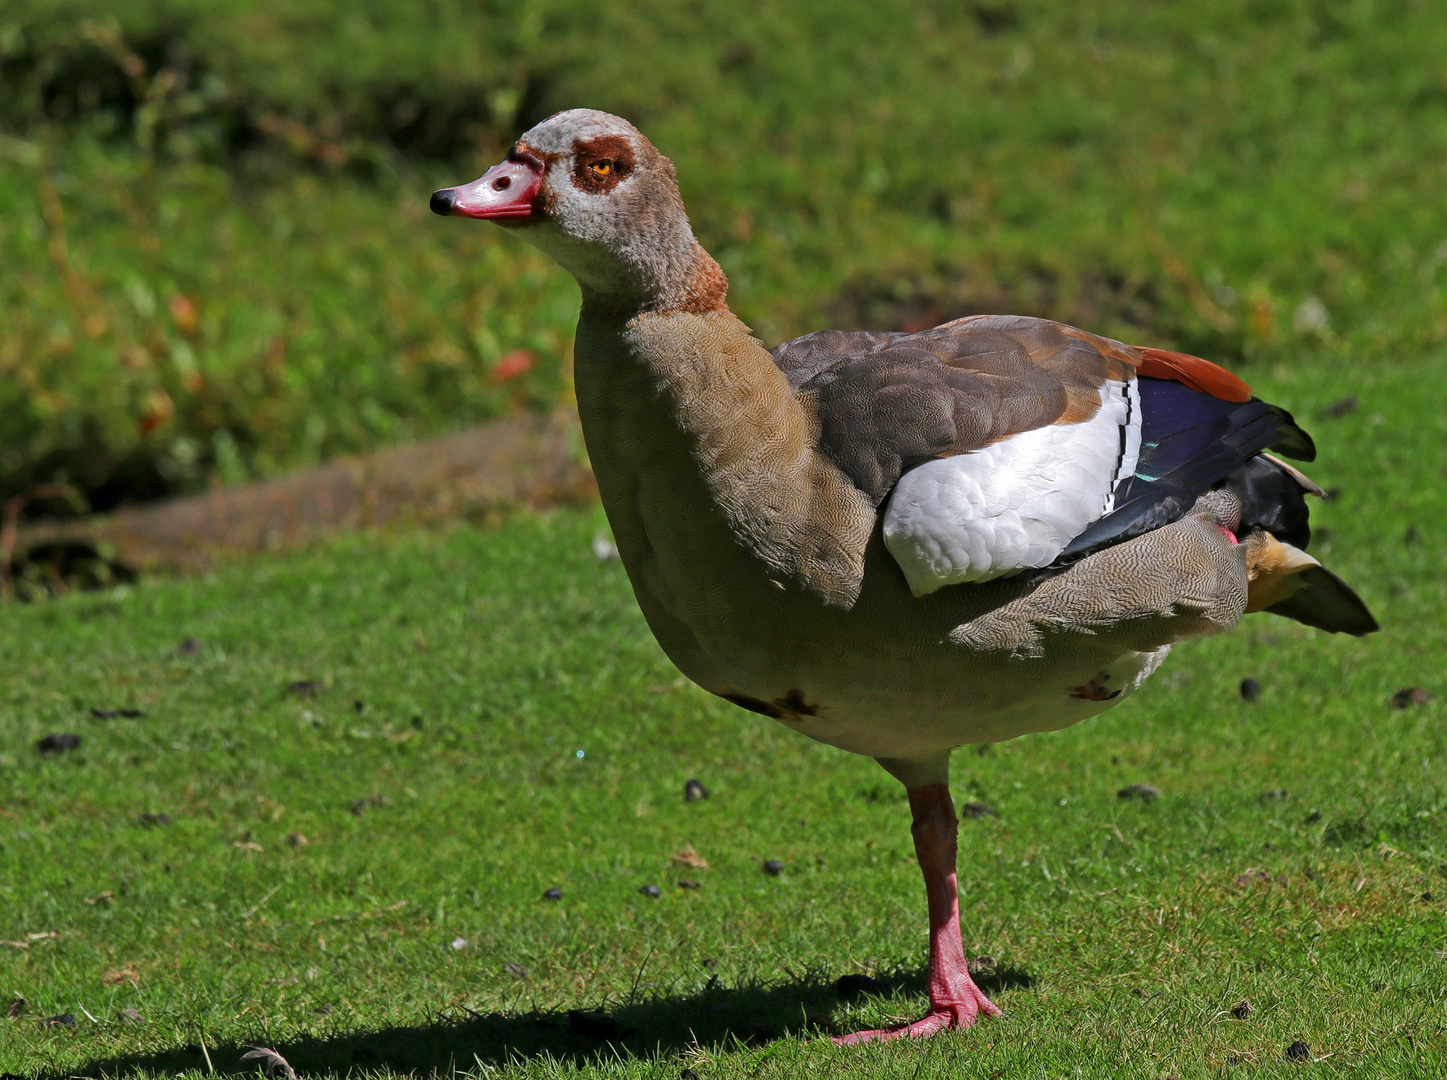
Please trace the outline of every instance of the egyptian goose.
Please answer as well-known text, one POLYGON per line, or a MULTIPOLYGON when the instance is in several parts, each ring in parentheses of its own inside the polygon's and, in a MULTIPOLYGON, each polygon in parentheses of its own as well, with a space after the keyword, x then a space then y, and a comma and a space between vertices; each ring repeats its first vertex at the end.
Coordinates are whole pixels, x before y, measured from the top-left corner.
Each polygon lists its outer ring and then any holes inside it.
POLYGON ((917 333, 819 332, 766 350, 726 306, 726 276, 693 236, 670 161, 625 119, 580 108, 556 114, 524 134, 504 160, 473 183, 433 193, 435 213, 493 220, 549 254, 577 278, 583 295, 575 352, 577 398, 586 445, 618 550, 650 628, 677 668, 705 690, 840 749, 873 757, 906 786, 930 917, 929 1013, 914 1023, 842 1037, 843 1042, 929 1034, 1000 1013, 970 978, 961 942, 956 883, 956 820, 947 784, 952 748, 1066 727, 1122 703, 1159 665, 1175 641, 1231 629, 1247 611, 1268 610, 1325 630, 1364 635, 1377 627, 1367 607, 1309 554, 1306 492, 1321 493, 1300 472, 1265 451, 1311 461, 1314 445, 1286 411, 1256 399, 1237 377, 1198 357, 1127 345, 1037 317, 976 316, 917 333))

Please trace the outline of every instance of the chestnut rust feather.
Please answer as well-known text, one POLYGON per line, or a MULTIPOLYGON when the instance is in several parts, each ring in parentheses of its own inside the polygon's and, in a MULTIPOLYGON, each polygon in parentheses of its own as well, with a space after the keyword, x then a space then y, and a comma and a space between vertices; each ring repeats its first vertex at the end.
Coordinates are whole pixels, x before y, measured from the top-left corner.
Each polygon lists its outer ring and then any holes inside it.
POLYGON ((616 135, 605 135, 575 141, 573 156, 574 165, 570 179, 579 190, 600 193, 610 192, 633 172, 637 162, 635 153, 629 139, 616 135), (606 172, 600 174, 595 166, 606 166, 606 172))
MULTIPOLYGON (((513 155, 526 155, 542 162, 545 175, 553 170, 554 165, 564 158, 563 154, 542 149, 531 144, 523 139, 514 144, 513 155)), ((540 187, 533 203, 538 212, 545 216, 555 213, 557 209, 557 194, 546 181, 540 187)))
POLYGON ((726 300, 728 288, 727 278, 715 260, 700 248, 700 258, 695 259, 686 275, 683 293, 680 299, 678 310, 690 314, 702 314, 728 310, 726 300))

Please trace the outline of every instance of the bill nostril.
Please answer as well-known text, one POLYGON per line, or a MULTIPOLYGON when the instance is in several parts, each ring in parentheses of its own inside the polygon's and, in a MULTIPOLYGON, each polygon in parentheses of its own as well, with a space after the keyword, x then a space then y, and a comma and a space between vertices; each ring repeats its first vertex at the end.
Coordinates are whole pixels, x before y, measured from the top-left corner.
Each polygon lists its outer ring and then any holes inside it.
POLYGON ((429 206, 433 213, 443 216, 451 216, 457 195, 455 189, 441 189, 433 193, 430 199, 429 206))
POLYGON ((495 190, 500 192, 509 188, 512 182, 511 178, 507 176, 503 176, 494 180, 492 185, 495 190))

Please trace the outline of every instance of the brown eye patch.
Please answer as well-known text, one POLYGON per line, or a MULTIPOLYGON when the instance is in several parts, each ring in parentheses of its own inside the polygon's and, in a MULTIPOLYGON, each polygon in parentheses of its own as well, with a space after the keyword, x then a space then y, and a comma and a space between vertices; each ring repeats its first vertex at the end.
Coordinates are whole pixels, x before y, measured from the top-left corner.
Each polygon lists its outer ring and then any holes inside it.
POLYGON ((636 164, 636 157, 629 141, 625 137, 609 135, 576 142, 573 149, 574 165, 572 180, 575 187, 588 192, 607 192, 631 174, 636 164))

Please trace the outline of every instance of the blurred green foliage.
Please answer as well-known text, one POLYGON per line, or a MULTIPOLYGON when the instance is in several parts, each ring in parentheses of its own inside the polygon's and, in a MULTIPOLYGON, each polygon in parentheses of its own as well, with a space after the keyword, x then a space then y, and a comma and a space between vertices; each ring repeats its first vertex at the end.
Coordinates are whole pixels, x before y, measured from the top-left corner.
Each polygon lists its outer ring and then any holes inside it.
POLYGON ((1125 1, 732 5, 710 0, 484 2, 127 0, 99 3, 10 0, 0 18, 0 497, 56 482, 74 484, 95 506, 238 479, 565 399, 574 288, 558 270, 491 228, 426 216, 430 188, 476 176, 523 129, 555 109, 584 104, 628 115, 676 161, 698 233, 730 274, 734 307, 769 341, 824 326, 921 326, 970 311, 1007 310, 1053 316, 1145 344, 1183 347, 1235 365, 1306 364, 1327 353, 1383 364, 1447 340, 1447 24, 1428 0, 1222 0, 1190 5, 1125 1))

